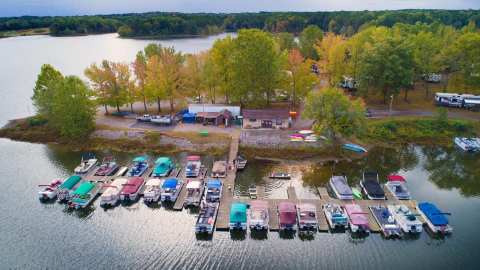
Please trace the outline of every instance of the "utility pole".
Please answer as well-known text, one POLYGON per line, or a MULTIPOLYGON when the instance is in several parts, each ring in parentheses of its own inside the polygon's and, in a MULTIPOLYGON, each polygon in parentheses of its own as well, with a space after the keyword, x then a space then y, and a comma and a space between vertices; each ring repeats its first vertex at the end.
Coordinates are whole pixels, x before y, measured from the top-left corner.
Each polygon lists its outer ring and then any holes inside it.
POLYGON ((394 95, 391 95, 390 98, 391 99, 389 109, 389 115, 390 117, 392 113, 392 109, 393 103, 394 95))

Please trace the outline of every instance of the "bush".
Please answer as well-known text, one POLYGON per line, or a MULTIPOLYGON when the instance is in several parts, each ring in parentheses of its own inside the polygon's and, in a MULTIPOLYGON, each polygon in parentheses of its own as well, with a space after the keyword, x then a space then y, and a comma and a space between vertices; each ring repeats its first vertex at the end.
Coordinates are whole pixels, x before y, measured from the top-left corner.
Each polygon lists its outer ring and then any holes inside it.
POLYGON ((28 124, 30 127, 39 126, 45 125, 48 121, 48 120, 40 116, 33 116, 28 119, 28 124))

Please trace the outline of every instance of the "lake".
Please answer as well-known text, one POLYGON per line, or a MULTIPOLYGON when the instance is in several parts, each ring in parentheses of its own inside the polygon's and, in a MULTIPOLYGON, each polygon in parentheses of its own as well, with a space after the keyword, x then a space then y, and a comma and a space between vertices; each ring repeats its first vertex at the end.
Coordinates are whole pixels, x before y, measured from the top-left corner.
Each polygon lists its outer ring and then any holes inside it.
MULTIPOLYGON (((236 186, 238 194, 242 195, 251 183, 265 185, 269 198, 283 198, 287 185, 294 185, 301 199, 316 196, 314 188, 325 184, 332 173, 345 173, 353 186, 357 184, 363 170, 377 170, 383 179, 389 173, 399 172, 407 178, 407 184, 415 200, 435 202, 441 209, 454 213, 450 218, 454 231, 452 235, 443 239, 433 238, 424 232, 417 238, 386 240, 378 234, 371 234, 364 238, 352 237, 350 233, 317 233, 313 239, 284 239, 276 232, 270 232, 266 239, 258 239, 249 233, 243 237, 225 232, 215 232, 211 240, 197 239, 194 232, 195 214, 187 211, 176 212, 163 208, 149 208, 141 201, 130 206, 105 210, 99 206, 99 200, 95 201, 93 206, 85 211, 66 211, 64 205, 57 203, 40 203, 37 198, 38 185, 48 182, 54 178, 68 176, 79 161, 81 153, 72 151, 65 147, 26 143, 0 139, 0 184, 2 188, 0 210, 0 260, 2 269, 206 269, 454 269, 478 269, 480 235, 476 230, 480 217, 480 160, 478 155, 464 154, 453 148, 410 146, 399 148, 373 148, 367 157, 351 162, 316 164, 301 163, 285 164, 250 161, 245 171, 239 174, 236 186), (291 172, 294 178, 289 181, 269 181, 266 176, 277 169, 291 172)), ((9 118, 31 115, 33 110, 30 100, 31 91, 41 64, 50 62, 65 74, 82 75, 83 69, 91 63, 107 59, 118 61, 131 61, 136 52, 152 41, 118 39, 115 34, 81 37, 55 38, 46 36, 0 39, 0 96, 0 123, 4 124, 9 118)), ((217 37, 160 41, 186 52, 193 52, 207 49, 217 37)), ((124 165, 132 158, 132 154, 100 152, 98 156, 112 154, 124 165)), ((173 157, 181 162, 187 153, 181 153, 173 157)), ((213 158, 205 155, 204 159, 209 165, 213 158)))

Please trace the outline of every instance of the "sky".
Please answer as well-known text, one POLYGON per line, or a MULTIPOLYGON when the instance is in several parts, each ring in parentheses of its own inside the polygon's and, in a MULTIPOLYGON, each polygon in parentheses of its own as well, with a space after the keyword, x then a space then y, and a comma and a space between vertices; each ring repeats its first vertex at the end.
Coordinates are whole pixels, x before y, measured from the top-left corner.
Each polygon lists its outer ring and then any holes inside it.
POLYGON ((480 0, 0 0, 0 17, 6 17, 28 15, 44 16, 69 15, 84 15, 160 11, 191 12, 247 12, 270 11, 321 11, 344 10, 369 10, 404 9, 480 9, 480 0))

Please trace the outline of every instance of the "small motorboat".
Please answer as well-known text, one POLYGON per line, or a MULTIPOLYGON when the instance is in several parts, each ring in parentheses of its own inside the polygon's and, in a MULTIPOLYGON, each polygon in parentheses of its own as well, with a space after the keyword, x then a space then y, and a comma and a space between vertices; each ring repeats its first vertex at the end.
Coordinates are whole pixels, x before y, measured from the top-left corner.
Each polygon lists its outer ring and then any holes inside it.
POLYGON ((348 184, 346 176, 332 176, 329 181, 329 184, 338 199, 343 200, 353 200, 353 194, 352 190, 348 184))
POLYGON ((169 157, 159 157, 155 162, 155 166, 153 170, 152 175, 154 177, 167 177, 175 167, 172 161, 169 157))
POLYGON ((387 206, 389 210, 393 215, 398 224, 404 233, 416 234, 421 233, 423 229, 422 227, 422 223, 418 220, 417 215, 412 213, 408 207, 402 204, 400 205, 389 205, 387 206))
POLYGON ((302 130, 298 131, 298 134, 305 135, 313 135, 314 133, 314 131, 312 130, 302 130))
POLYGON ((58 193, 58 190, 62 183, 63 183, 63 179, 54 179, 54 180, 49 183, 51 184, 45 185, 39 185, 39 187, 43 187, 43 189, 42 190, 38 192, 39 199, 42 201, 52 200, 56 198, 58 193))
POLYGON ((318 223, 316 213, 316 209, 315 205, 307 203, 301 203, 303 204, 298 204, 296 205, 299 230, 302 232, 316 232, 318 229, 318 223))
POLYGON ((82 177, 77 175, 73 175, 66 179, 59 187, 57 193, 58 200, 61 202, 64 202, 68 200, 70 195, 71 191, 75 189, 80 182, 82 178, 82 177))
POLYGON ((119 165, 114 161, 112 157, 108 157, 104 158, 101 164, 95 173, 95 176, 111 176, 115 174, 118 170, 119 169, 119 165))
POLYGON ((385 185, 387 189, 396 199, 401 200, 409 200, 411 197, 409 192, 406 186, 406 181, 404 177, 399 175, 389 175, 387 178, 388 182, 385 185))
POLYGON ((93 201, 96 197, 101 187, 101 185, 95 182, 91 181, 85 181, 71 194, 70 199, 68 204, 69 208, 73 208, 77 209, 84 208, 88 207, 93 201))
POLYGON ((344 207, 346 212, 348 216, 350 229, 353 233, 368 233, 370 230, 367 213, 363 211, 360 205, 356 204, 346 204, 344 207))
POLYGON ((127 182, 128 180, 125 178, 115 178, 110 184, 104 185, 102 187, 106 188, 103 193, 100 197, 100 205, 103 207, 112 206, 110 207, 116 206, 120 199, 120 194, 123 187, 127 182))
POLYGON ((195 226, 195 232, 198 234, 202 233, 206 233, 210 235, 213 234, 215 223, 217 216, 219 207, 219 203, 216 203, 202 202, 197 220, 195 226))
POLYGON ((357 188, 353 187, 352 188, 352 193, 354 197, 354 199, 359 200, 361 200, 363 198, 361 190, 357 188))
POLYGON ((96 165, 98 161, 99 160, 95 158, 93 154, 89 154, 91 155, 86 155, 82 156, 82 158, 80 164, 74 169, 74 173, 77 174, 86 174, 90 172, 96 165))
POLYGON ((419 203, 417 207, 421 216, 424 218, 429 229, 434 233, 447 234, 452 233, 453 229, 449 224, 449 222, 446 216, 452 214, 443 212, 432 203, 427 202, 419 203))
POLYGON ((185 176, 189 178, 194 178, 199 176, 200 174, 201 167, 202 165, 200 156, 188 156, 187 159, 187 163, 185 169, 185 176))
POLYGON ((235 161, 235 163, 237 170, 242 170, 246 167, 247 163, 247 159, 246 159, 243 157, 239 155, 235 161))
POLYGON ((145 180, 141 177, 134 177, 129 179, 128 179, 127 183, 124 184, 121 190, 120 195, 120 200, 124 202, 132 202, 137 200, 140 196, 140 192, 145 183, 145 180))
POLYGON ((181 190, 181 188, 183 184, 183 182, 175 178, 171 178, 165 180, 162 185, 161 201, 164 202, 175 202, 181 190))
POLYGON ((141 177, 147 170, 149 166, 148 162, 148 158, 145 156, 137 156, 139 157, 135 157, 132 162, 133 163, 129 170, 128 169, 127 176, 130 177, 141 177))
POLYGON ((363 179, 360 183, 360 185, 368 198, 368 199, 373 200, 385 200, 385 195, 384 191, 379 182, 378 173, 374 172, 364 172, 363 175, 363 179))
POLYGON ((227 162, 225 161, 215 161, 213 165, 211 176, 211 177, 216 178, 225 178, 227 175, 227 162))
POLYGON ((187 183, 186 188, 187 192, 186 197, 184 202, 184 206, 185 208, 190 207, 198 207, 200 204, 204 191, 204 185, 203 181, 199 180, 192 180, 187 183))
POLYGON ((151 179, 150 179, 145 183, 144 196, 144 203, 148 204, 151 203, 155 203, 159 201, 160 200, 161 192, 161 188, 163 181, 159 179, 155 178, 151 179))
POLYGON ((239 230, 246 231, 247 229, 247 205, 244 203, 235 202, 231 204, 230 214, 229 225, 229 229, 232 230, 239 230))
POLYGON ((251 230, 264 230, 268 231, 269 225, 269 224, 268 201, 258 200, 253 200, 250 202, 250 206, 248 216, 248 220, 249 226, 251 230))
POLYGON ((307 142, 318 142, 319 138, 316 135, 312 134, 313 135, 309 135, 305 137, 304 141, 307 142))
POLYGON ((208 202, 219 202, 221 197, 223 185, 221 181, 219 180, 208 180, 206 184, 206 190, 205 201, 208 202))
POLYGON ((303 142, 305 137, 305 135, 299 134, 293 134, 288 137, 291 139, 288 139, 292 142, 303 142))
POLYGON ((144 114, 144 115, 137 117, 136 118, 137 121, 142 122, 151 122, 152 118, 152 116, 148 114, 144 114))
POLYGON ((368 152, 365 148, 359 145, 355 144, 347 143, 348 144, 344 144, 343 147, 344 149, 359 153, 364 153, 368 152))
POLYGON ((160 115, 158 116, 153 116, 150 121, 155 124, 162 125, 170 126, 173 122, 173 118, 169 115, 160 115))
POLYGON ((275 172, 270 174, 269 178, 274 179, 279 179, 286 180, 291 179, 291 175, 288 173, 279 172, 275 172))
POLYGON ((348 227, 348 219, 347 215, 344 210, 340 205, 336 204, 329 204, 331 203, 323 205, 323 210, 325 214, 328 223, 331 229, 344 229, 348 227))
POLYGON ((465 152, 475 152, 480 150, 480 145, 477 140, 479 139, 471 138, 459 137, 455 137, 454 139, 454 143, 465 152))
POLYGON ((296 207, 294 203, 290 202, 280 202, 277 207, 277 211, 279 220, 279 227, 280 231, 295 231, 297 228, 297 216, 296 207))
POLYGON ((257 199, 257 195, 258 195, 256 187, 256 185, 250 185, 249 190, 248 188, 249 197, 252 199, 257 199))
POLYGON ((380 227, 383 235, 387 238, 392 237, 398 237, 401 235, 401 231, 400 227, 392 214, 387 207, 383 206, 369 206, 369 208, 373 216, 380 227))

